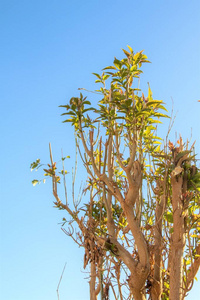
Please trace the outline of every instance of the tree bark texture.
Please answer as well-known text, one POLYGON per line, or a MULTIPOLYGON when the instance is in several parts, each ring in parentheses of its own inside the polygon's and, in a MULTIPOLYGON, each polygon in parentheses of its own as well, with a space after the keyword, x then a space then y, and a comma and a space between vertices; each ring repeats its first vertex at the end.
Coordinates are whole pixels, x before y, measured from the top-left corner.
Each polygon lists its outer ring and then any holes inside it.
POLYGON ((162 219, 164 210, 165 202, 165 193, 157 200, 155 216, 156 214, 156 224, 154 232, 155 238, 155 250, 154 254, 155 258, 154 269, 154 276, 151 289, 151 296, 152 300, 161 300, 162 292, 162 219))
POLYGON ((92 261, 91 264, 91 269, 90 284, 90 300, 97 300, 97 298, 95 290, 96 274, 96 269, 95 262, 92 261))
POLYGON ((174 175, 172 171, 171 181, 172 187, 172 196, 173 218, 173 223, 174 221, 173 230, 171 245, 171 252, 170 275, 170 289, 169 300, 181 300, 182 298, 183 286, 182 281, 183 259, 183 255, 185 243, 185 234, 184 221, 183 208, 182 193, 182 189, 183 181, 182 174, 176 175, 174 175))

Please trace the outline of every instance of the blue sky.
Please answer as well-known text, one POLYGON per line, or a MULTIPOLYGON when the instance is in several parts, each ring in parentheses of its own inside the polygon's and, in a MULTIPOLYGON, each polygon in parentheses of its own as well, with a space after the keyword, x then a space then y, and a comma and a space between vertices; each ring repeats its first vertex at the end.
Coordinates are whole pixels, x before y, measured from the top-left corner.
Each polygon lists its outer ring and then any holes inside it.
MULTIPOLYGON (((73 241, 65 236, 58 225, 64 215, 53 207, 53 199, 50 182, 33 188, 31 181, 37 174, 30 173, 29 164, 38 158, 45 162, 49 161, 48 143, 51 142, 55 161, 60 158, 62 147, 64 154, 72 156, 67 167, 70 171, 74 161, 73 129, 63 123, 60 115, 62 111, 58 106, 67 102, 71 97, 79 94, 78 88, 94 89, 94 77, 91 72, 100 72, 103 67, 112 64, 114 56, 122 58, 122 49, 129 45, 136 51, 144 50, 152 64, 145 65, 143 69, 144 73, 141 79, 141 86, 146 93, 149 81, 155 99, 164 99, 170 112, 172 107, 177 115, 171 135, 173 140, 176 134, 181 133, 184 139, 190 138, 192 133, 192 140, 196 140, 196 151, 200 154, 199 118, 200 104, 200 89, 199 85, 200 75, 200 4, 199 0, 183 1, 170 1, 100 0, 87 1, 47 0, 24 1, 0 0, 0 66, 1 142, 0 152, 1 162, 0 199, 1 203, 0 228, 1 245, 0 249, 1 279, 0 292, 2 299, 9 300, 52 300, 57 299, 56 289, 65 261, 67 265, 60 287, 60 299, 85 300, 89 299, 87 274, 83 272, 83 252, 74 245, 73 241)), ((200 282, 197 282, 188 299, 197 300, 200 282)), ((165 136, 168 122, 161 128, 161 135, 165 136)), ((81 178, 83 170, 80 165, 77 181, 81 178)))

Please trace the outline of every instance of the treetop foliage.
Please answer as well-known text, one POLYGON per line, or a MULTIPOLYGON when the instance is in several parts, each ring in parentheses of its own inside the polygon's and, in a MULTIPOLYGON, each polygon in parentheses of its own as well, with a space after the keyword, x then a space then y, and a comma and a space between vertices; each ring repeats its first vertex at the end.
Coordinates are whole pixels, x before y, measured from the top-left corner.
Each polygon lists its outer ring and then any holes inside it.
MULTIPOLYGON (((169 118, 165 104, 162 100, 153 99, 153 94, 148 83, 148 93, 145 97, 138 85, 142 71, 142 63, 150 63, 143 51, 136 53, 128 46, 129 51, 122 49, 126 57, 121 60, 115 58, 112 66, 104 68, 102 74, 93 73, 100 87, 95 92, 99 94, 100 100, 94 105, 81 92, 79 97, 72 97, 68 104, 59 106, 65 109, 63 123, 69 123, 74 127, 76 147, 88 175, 83 190, 76 200, 74 194, 74 176, 72 184, 73 188, 72 201, 68 200, 65 176, 69 173, 65 169, 64 164, 65 156, 61 160, 61 168, 59 172, 57 166, 52 157, 51 146, 50 151, 51 162, 44 170, 44 176, 52 178, 53 194, 56 199, 54 203, 57 208, 65 210, 70 219, 63 218, 62 228, 65 233, 73 238, 76 243, 85 249, 84 268, 90 265, 90 299, 95 300, 100 292, 102 299, 109 299, 108 294, 112 292, 114 299, 146 299, 148 294, 150 299, 184 299, 191 288, 200 264, 200 171, 198 167, 194 144, 184 143, 181 137, 174 143, 168 139, 169 131, 164 139, 157 135, 157 128, 160 124, 162 118, 169 118), (59 197, 57 187, 63 181, 65 191, 65 202, 59 197), (88 202, 83 204, 82 195, 88 202)), ((43 166, 38 158, 31 166, 32 171, 43 166)), ((41 181, 34 179, 33 186, 41 181)))

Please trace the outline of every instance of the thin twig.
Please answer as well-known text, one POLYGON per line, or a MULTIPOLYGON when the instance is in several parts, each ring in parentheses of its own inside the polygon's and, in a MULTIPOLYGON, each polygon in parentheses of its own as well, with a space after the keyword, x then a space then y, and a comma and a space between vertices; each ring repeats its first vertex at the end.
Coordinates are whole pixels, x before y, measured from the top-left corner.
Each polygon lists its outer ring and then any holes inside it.
POLYGON ((78 88, 78 90, 85 90, 85 91, 97 94, 101 94, 100 95, 102 94, 94 91, 88 90, 84 88, 78 88))
POLYGON ((61 150, 62 155, 62 159, 63 173, 64 187, 65 191, 66 205, 68 205, 67 190, 65 176, 64 160, 63 154, 63 150, 61 150))
POLYGON ((66 266, 67 263, 65 263, 62 273, 60 277, 60 278, 57 288, 57 292, 58 300, 59 300, 59 287, 64 273, 66 266))

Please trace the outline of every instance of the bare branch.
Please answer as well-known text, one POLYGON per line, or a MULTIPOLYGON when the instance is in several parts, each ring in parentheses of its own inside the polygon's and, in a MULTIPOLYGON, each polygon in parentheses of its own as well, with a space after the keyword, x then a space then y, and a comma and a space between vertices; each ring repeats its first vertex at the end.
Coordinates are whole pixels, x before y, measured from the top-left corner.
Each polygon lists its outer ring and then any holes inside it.
POLYGON ((62 278, 65 270, 66 266, 67 263, 65 263, 63 270, 61 274, 60 278, 57 288, 56 292, 57 291, 58 300, 59 300, 59 289, 62 278))
POLYGON ((194 260, 194 261, 191 266, 190 268, 187 276, 188 276, 186 284, 186 289, 189 290, 198 271, 200 267, 200 243, 196 248, 196 252, 197 256, 194 260))

